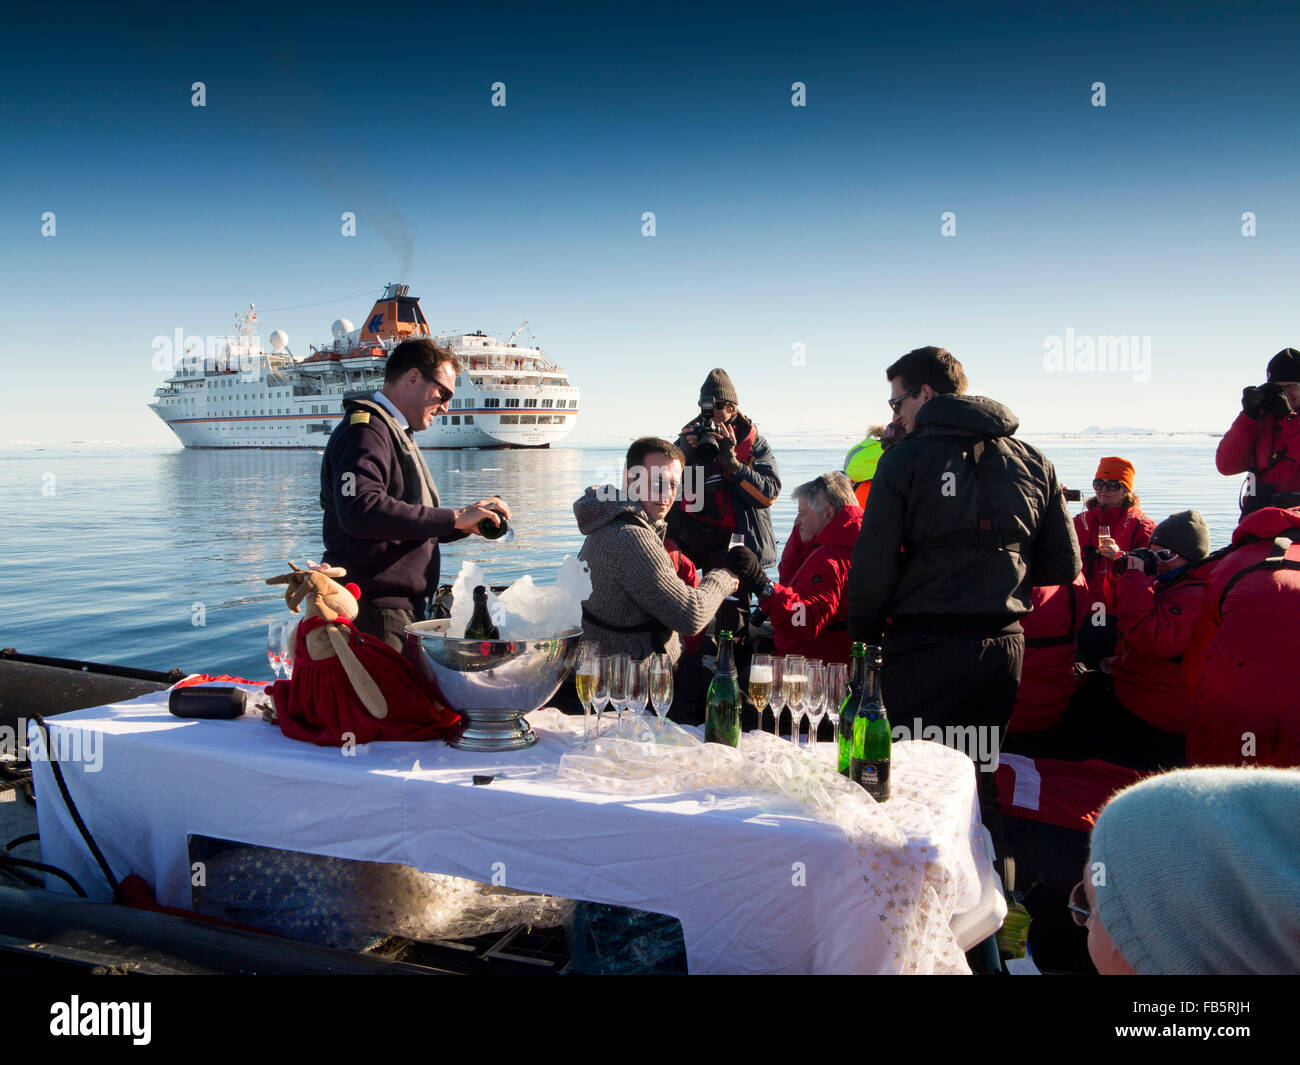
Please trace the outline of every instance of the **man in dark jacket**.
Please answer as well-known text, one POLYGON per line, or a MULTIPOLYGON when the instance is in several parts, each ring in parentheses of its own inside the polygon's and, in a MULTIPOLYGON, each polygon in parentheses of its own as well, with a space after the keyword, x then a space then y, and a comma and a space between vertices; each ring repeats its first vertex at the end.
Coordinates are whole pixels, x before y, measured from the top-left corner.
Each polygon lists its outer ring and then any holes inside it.
POLYGON ((676 445, 685 452, 687 470, 681 500, 669 514, 669 535, 698 566, 712 568, 724 565, 732 534, 739 534, 764 567, 774 564, 777 557, 769 509, 780 493, 780 478, 771 448, 749 419, 739 411, 736 391, 727 373, 719 368, 709 372, 699 395, 700 416, 682 429, 676 445))
POLYGON ((321 468, 324 562, 346 568, 349 580, 362 589, 356 627, 402 650, 404 625, 426 617, 426 599, 437 591, 440 572, 439 541, 452 541, 478 531, 479 521, 511 517, 508 506, 499 499, 482 500, 458 509, 441 507, 436 484, 414 439, 414 433, 427 428, 435 416, 448 410, 459 368, 455 355, 425 337, 408 339, 395 347, 386 362, 384 388, 369 399, 346 400, 343 417, 328 441, 321 468))
MULTIPOLYGON (((961 364, 944 349, 931 347, 912 350, 888 368, 896 443, 880 459, 853 554, 848 585, 850 639, 879 645, 883 637, 882 693, 892 724, 916 740, 915 727, 941 726, 947 739, 958 735, 974 755, 972 728, 991 731, 979 739, 979 751, 998 750, 1015 703, 1023 654, 1023 635, 1018 619, 1029 611, 1031 586, 1069 584, 1080 571, 1077 540, 1052 464, 1036 449, 1012 437, 1019 422, 1006 407, 988 398, 965 396, 966 380, 961 364)), ((1000 848, 993 778, 994 765, 981 765, 982 810, 1000 848)))

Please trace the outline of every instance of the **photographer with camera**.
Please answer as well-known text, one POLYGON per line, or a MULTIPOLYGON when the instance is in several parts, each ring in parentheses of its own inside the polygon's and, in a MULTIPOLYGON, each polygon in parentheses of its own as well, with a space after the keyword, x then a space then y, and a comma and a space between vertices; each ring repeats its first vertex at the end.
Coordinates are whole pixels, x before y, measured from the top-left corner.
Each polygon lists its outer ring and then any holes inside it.
POLYGON ((1253 475, 1244 483, 1240 505, 1243 516, 1266 506, 1287 508, 1300 505, 1300 384, 1300 351, 1286 347, 1268 362, 1267 381, 1264 385, 1244 388, 1242 398, 1242 412, 1219 443, 1216 454, 1216 467, 1224 476, 1245 473, 1253 475))
POLYGON ((1140 768, 1184 766, 1190 699, 1182 664, 1202 608, 1214 561, 1204 564, 1210 551, 1209 529, 1199 512, 1188 510, 1171 515, 1155 527, 1148 547, 1134 549, 1115 560, 1115 576, 1107 581, 1107 599, 1117 620, 1119 636, 1115 655, 1101 661, 1101 672, 1086 674, 1069 712, 1081 730, 1104 745, 1105 752, 1089 750, 1089 755, 1140 768))
POLYGON ((732 534, 739 534, 764 568, 773 564, 777 557, 769 509, 780 493, 780 479, 771 448, 749 419, 739 411, 737 394, 727 373, 719 367, 710 372, 700 390, 698 416, 682 428, 677 444, 685 453, 688 469, 681 499, 669 513, 669 535, 698 567, 711 568, 724 567, 732 534))

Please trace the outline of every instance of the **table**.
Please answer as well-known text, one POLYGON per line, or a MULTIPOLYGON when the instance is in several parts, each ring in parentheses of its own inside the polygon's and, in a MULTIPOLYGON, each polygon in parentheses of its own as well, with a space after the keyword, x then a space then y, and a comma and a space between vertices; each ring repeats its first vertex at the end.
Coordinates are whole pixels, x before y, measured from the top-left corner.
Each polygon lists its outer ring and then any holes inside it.
MULTIPOLYGON (((961 753, 923 741, 895 744, 891 806, 905 841, 862 854, 837 826, 816 820, 784 796, 702 791, 630 798, 584 791, 558 775, 559 760, 581 737, 582 720, 544 709, 529 716, 540 742, 526 751, 491 754, 456 750, 441 743, 373 743, 349 751, 294 742, 254 715, 223 722, 175 718, 167 712, 166 692, 47 719, 69 792, 116 876, 142 875, 165 906, 190 906, 189 834, 357 860, 404 863, 418 869, 541 893, 669 913, 681 921, 691 973, 874 973, 964 970, 963 951, 998 927, 1005 912, 980 826, 973 763, 961 753), (905 894, 894 876, 909 859, 915 875, 905 894), (475 775, 494 778, 475 786, 475 775)), ((48 762, 33 756, 42 860, 72 874, 94 898, 111 895, 57 791, 48 762)), ((817 755, 830 759, 832 745, 820 745, 817 755)), ((71 890, 51 876, 47 888, 71 890)))

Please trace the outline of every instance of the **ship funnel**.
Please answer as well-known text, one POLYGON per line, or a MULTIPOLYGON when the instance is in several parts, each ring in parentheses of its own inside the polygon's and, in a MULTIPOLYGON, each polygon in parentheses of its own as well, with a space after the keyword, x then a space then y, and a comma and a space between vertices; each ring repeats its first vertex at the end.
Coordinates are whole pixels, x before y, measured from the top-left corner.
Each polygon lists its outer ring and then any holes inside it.
POLYGON ((431 330, 419 304, 419 298, 408 295, 409 286, 400 284, 387 284, 382 296, 376 301, 362 326, 360 340, 363 345, 390 339, 400 341, 412 336, 431 336, 431 330))

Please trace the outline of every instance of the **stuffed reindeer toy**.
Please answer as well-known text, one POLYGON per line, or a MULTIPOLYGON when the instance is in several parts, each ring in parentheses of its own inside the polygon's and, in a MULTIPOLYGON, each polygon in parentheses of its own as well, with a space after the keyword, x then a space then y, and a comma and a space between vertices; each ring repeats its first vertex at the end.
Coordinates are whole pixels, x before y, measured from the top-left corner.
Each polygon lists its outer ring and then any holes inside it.
POLYGON ((287 585, 285 601, 291 612, 305 614, 294 638, 292 677, 269 685, 280 729, 288 737, 334 747, 380 740, 419 740, 444 738, 458 725, 459 715, 437 704, 429 686, 407 660, 380 639, 358 631, 353 623, 359 611, 357 585, 340 585, 336 579, 347 575, 343 568, 323 566, 301 569, 289 562, 291 572, 266 579, 267 585, 287 585))

